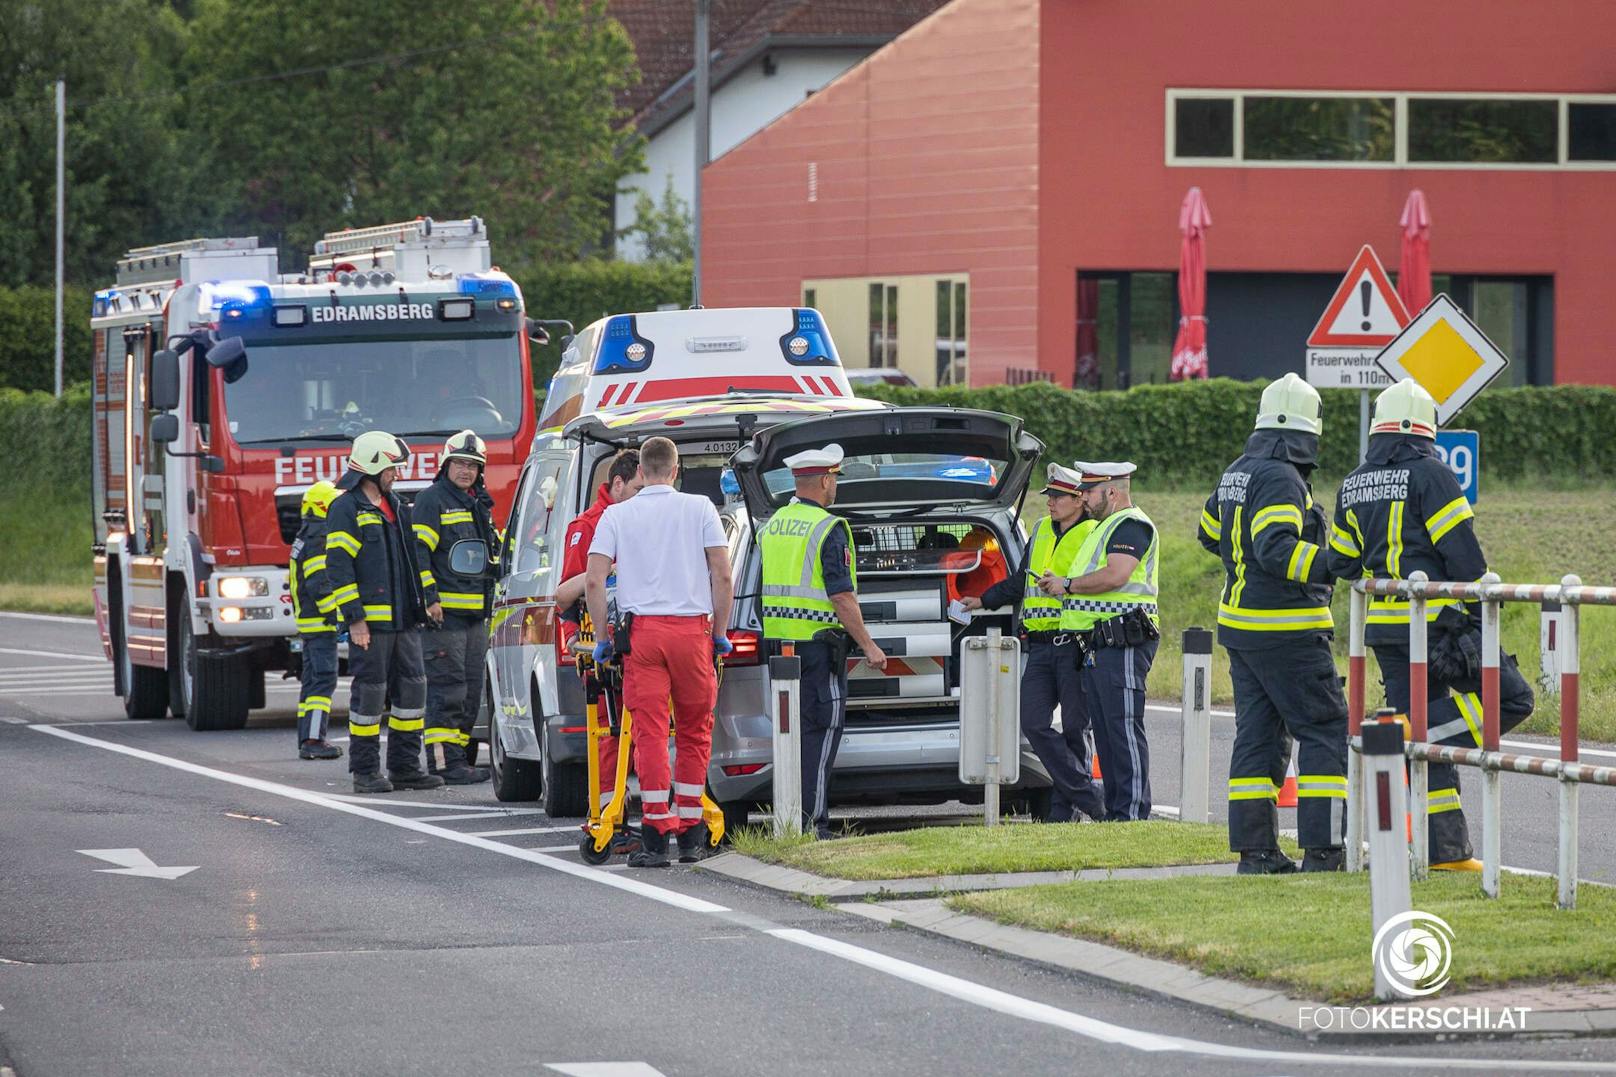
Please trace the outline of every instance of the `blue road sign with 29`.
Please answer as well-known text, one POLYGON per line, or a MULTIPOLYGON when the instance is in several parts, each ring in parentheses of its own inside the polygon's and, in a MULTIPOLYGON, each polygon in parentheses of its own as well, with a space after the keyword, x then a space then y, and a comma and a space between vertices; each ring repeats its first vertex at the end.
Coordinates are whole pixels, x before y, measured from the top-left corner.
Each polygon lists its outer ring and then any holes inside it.
POLYGON ((1436 447, 1439 457, 1453 471, 1463 493, 1473 506, 1479 498, 1479 433, 1472 430, 1441 430, 1436 433, 1436 447))

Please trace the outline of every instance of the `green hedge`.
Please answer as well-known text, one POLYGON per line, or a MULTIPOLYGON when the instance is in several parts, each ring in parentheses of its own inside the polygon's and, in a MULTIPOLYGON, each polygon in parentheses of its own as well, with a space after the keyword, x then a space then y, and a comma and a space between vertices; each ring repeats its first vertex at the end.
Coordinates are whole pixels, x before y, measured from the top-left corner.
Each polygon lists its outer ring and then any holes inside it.
MULTIPOLYGON (((50 390, 54 388, 54 330, 53 287, 24 286, 16 288, 0 288, 0 387, 30 390, 50 390)), ((69 287, 64 290, 63 309, 65 384, 89 378, 91 343, 89 323, 92 293, 83 288, 69 287)))
MULTIPOLYGON (((1211 482, 1240 451, 1250 431, 1264 383, 1213 379, 1202 382, 1140 386, 1124 391, 1071 391, 1043 383, 1014 387, 915 389, 884 386, 861 388, 861 394, 901 404, 938 404, 989 409, 1023 416, 1030 431, 1046 442, 1052 460, 1131 460, 1139 464, 1142 479, 1211 482)), ((1480 431, 1483 474, 1495 478, 1616 478, 1616 389, 1584 385, 1488 390, 1463 413, 1455 425, 1480 431)), ((1359 394, 1350 390, 1325 390, 1321 474, 1339 479, 1358 462, 1359 394)))
MULTIPOLYGON (((59 401, 50 392, 0 389, 0 458, 11 462, 0 479, 0 491, 19 496, 32 489, 80 492, 87 498, 90 479, 90 394, 86 384, 71 386, 59 401)), ((8 511, 23 511, 25 504, 12 500, 8 511)))

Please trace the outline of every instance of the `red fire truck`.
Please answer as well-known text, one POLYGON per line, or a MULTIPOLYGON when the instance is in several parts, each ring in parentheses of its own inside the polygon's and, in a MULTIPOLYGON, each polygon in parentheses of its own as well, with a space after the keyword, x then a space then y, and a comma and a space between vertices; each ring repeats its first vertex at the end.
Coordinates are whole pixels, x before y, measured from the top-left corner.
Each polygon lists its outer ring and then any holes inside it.
POLYGON ((493 266, 482 220, 421 220, 328 234, 303 273, 280 275, 276 252, 250 239, 202 239, 134 250, 119 262, 116 286, 96 292, 92 317, 95 605, 104 647, 115 668, 115 687, 130 718, 184 717, 194 730, 240 728, 264 699, 264 673, 290 668, 295 635, 286 567, 303 492, 314 482, 342 475, 350 439, 369 429, 403 436, 414 451, 395 488, 407 497, 433 480, 446 436, 470 427, 488 442, 487 482, 502 520, 536 429, 526 319, 518 286, 493 266))

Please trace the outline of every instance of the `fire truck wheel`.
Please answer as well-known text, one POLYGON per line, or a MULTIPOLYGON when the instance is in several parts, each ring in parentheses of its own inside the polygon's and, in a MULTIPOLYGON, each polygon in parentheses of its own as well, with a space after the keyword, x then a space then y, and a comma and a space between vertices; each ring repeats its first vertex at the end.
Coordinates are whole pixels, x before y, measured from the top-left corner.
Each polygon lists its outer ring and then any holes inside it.
MULTIPOLYGON (((489 754, 493 791, 500 802, 533 801, 540 796, 542 775, 539 762, 510 758, 504 753, 499 738, 496 718, 490 715, 489 754)), ((492 708, 493 697, 490 684, 485 683, 484 698, 492 708)))
POLYGON ((242 656, 210 656, 197 653, 193 647, 189 657, 189 681, 191 690, 186 709, 186 721, 193 730, 202 731, 242 729, 245 725, 250 711, 252 668, 242 656))

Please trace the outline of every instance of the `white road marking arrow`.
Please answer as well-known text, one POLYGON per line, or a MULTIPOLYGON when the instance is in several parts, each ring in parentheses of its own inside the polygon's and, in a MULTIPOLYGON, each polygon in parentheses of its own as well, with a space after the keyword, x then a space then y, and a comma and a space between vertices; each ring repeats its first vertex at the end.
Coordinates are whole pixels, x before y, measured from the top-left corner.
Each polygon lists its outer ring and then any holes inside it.
POLYGON ((633 1061, 609 1062, 547 1063, 544 1068, 573 1077, 665 1077, 661 1071, 643 1062, 633 1061))
POLYGON ((94 869, 103 873, 172 880, 197 870, 197 866, 160 867, 138 848, 77 850, 81 854, 119 865, 117 868, 94 869))

